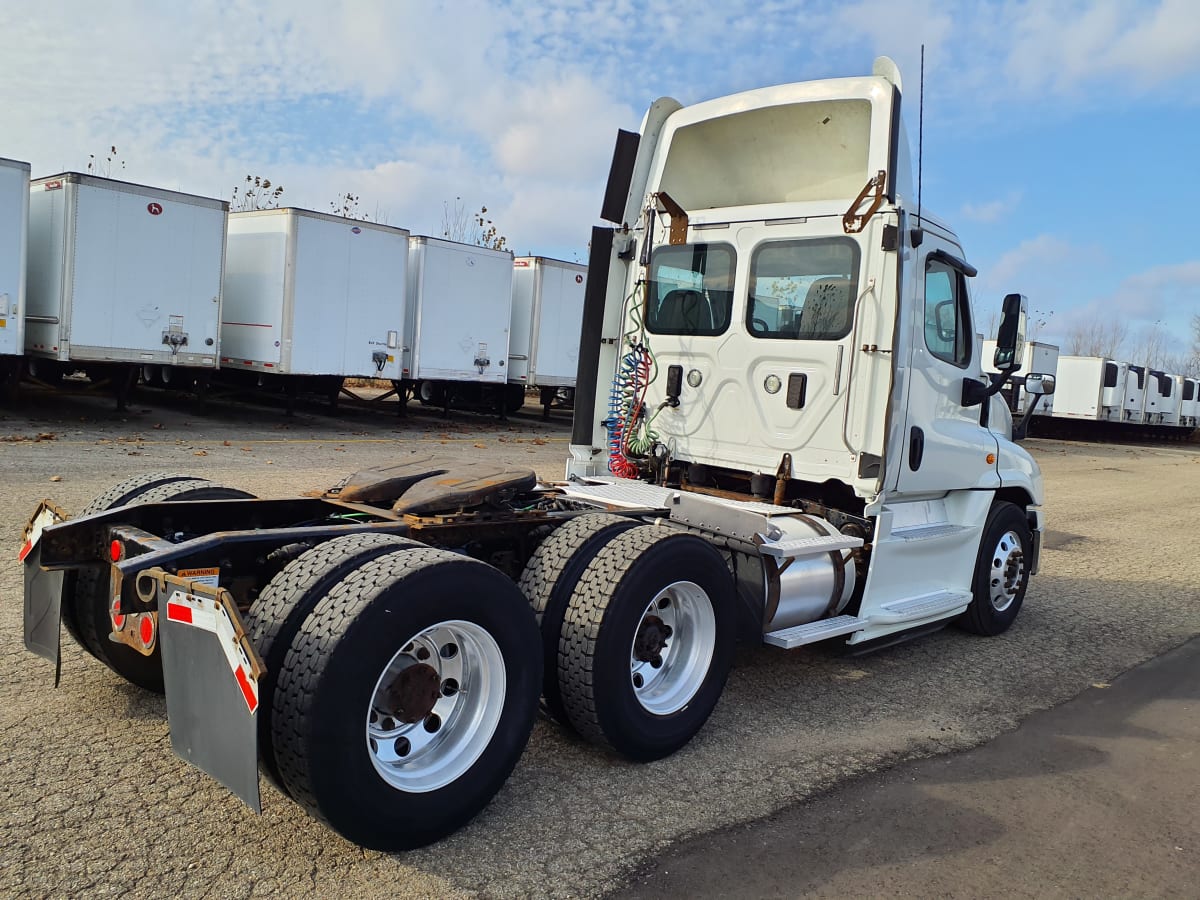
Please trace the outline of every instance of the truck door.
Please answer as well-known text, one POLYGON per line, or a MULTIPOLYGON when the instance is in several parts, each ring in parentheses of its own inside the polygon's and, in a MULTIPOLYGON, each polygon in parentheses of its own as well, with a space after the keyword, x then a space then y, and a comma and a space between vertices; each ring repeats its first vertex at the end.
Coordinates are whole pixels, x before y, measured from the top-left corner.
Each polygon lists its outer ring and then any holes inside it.
POLYGON ((981 362, 973 358, 975 341, 966 273, 974 273, 960 258, 958 248, 928 232, 919 253, 913 281, 914 295, 909 318, 912 327, 905 428, 899 450, 902 460, 897 482, 898 492, 916 494, 980 487, 995 480, 995 456, 998 446, 995 437, 980 424, 981 406, 962 406, 963 380, 967 377, 979 378, 981 362))

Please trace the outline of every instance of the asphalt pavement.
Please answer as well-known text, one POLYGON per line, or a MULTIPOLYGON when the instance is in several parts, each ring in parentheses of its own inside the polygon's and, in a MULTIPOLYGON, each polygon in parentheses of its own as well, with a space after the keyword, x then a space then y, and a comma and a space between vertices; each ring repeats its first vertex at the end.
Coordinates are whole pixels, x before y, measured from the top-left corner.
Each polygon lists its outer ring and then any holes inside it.
POLYGON ((629 889, 613 894, 615 898, 700 897, 933 897, 1008 898, 1195 897, 1200 895, 1200 639, 1131 670, 1110 683, 1098 683, 1069 702, 1031 716, 1020 727, 972 751, 904 764, 844 785, 761 822, 692 839, 657 858, 629 889))
MULTIPOLYGON (((761 821, 908 761, 945 756, 985 745, 1035 715, 1200 635, 1198 523, 1200 519, 1200 446, 1120 446, 1033 440, 1027 443, 1046 473, 1048 534, 1042 568, 1011 631, 992 639, 948 629, 865 657, 847 657, 837 642, 790 651, 741 647, 725 692, 707 726, 679 754, 651 764, 630 764, 542 720, 506 786, 469 826, 431 847, 399 855, 365 852, 334 834, 268 786, 261 817, 171 753, 163 699, 128 685, 63 637, 63 685, 53 688, 53 668, 21 647, 20 528, 43 496, 74 512, 122 478, 145 472, 190 472, 270 498, 329 486, 351 471, 393 461, 412 450, 531 466, 542 478, 561 478, 569 441, 566 416, 546 424, 534 413, 507 423, 468 414, 396 416, 348 409, 332 415, 306 408, 290 419, 274 408, 214 403, 205 412, 147 390, 126 414, 114 415, 110 399, 30 390, 17 409, 0 410, 0 543, 0 651, 0 896, 166 896, 589 897, 612 892, 689 839, 761 821)), ((921 818, 958 809, 939 844, 921 843, 905 828, 893 869, 941 859, 946 879, 959 879, 959 859, 986 870, 990 843, 971 856, 953 841, 970 817, 998 835, 1047 813, 1023 811, 1018 793, 972 808, 969 782, 938 784, 921 818)), ((1167 867, 1148 831, 1097 833, 1097 852, 1124 858, 1150 892, 1167 867)), ((1098 753, 1078 736, 1073 770, 1082 778, 1098 753)), ((1010 777, 1009 789, 1040 794, 1042 788, 1010 777)), ((721 856, 735 866, 741 845, 728 844, 721 856)), ((934 882, 919 880, 912 893, 931 893, 934 882)))

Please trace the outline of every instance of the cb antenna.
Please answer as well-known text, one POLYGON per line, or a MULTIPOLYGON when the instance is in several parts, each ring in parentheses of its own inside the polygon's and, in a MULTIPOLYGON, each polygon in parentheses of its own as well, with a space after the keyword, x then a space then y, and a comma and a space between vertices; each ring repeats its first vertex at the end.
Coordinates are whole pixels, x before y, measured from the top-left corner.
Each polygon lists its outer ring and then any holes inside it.
POLYGON ((922 44, 920 54, 919 109, 918 163, 917 227, 920 228, 921 214, 922 181, 923 163, 923 121, 924 89, 924 72, 925 50, 924 44, 922 44))

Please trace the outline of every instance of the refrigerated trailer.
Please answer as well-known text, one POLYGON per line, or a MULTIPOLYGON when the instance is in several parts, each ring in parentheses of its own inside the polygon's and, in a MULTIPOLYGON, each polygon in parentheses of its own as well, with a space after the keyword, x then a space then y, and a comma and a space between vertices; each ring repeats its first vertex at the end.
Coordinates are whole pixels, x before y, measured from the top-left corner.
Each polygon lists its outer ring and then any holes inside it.
POLYGON ((52 381, 77 368, 110 371, 129 378, 143 365, 187 367, 205 374, 217 367, 228 204, 223 201, 78 173, 69 172, 33 181, 30 186, 27 303, 25 348, 40 378, 52 381))
POLYGON ((1128 367, 1126 363, 1102 357, 1060 356, 1057 360, 1057 380, 1052 411, 1052 417, 1090 422, 1121 422, 1127 420, 1126 412, 1128 367))
POLYGON ((1151 369, 1149 373, 1149 382, 1146 392, 1143 419, 1144 424, 1154 426, 1173 426, 1177 423, 1179 395, 1175 390, 1174 377, 1165 372, 1151 369))
POLYGON ((1123 397, 1123 421, 1128 424, 1143 424, 1146 420, 1145 415, 1147 396, 1149 390, 1147 370, 1145 366, 1129 364, 1127 368, 1123 397))
POLYGON ((221 342, 221 371, 252 372, 259 376, 284 377, 289 381, 322 379, 335 393, 345 376, 400 380, 409 236, 405 229, 293 208, 231 213, 226 254, 221 342))
MULTIPOLYGON (((1032 398, 1025 388, 1023 373, 1040 373, 1054 375, 1058 372, 1059 346, 1037 341, 1027 341, 1017 374, 1011 378, 1011 389, 1003 392, 1011 411, 1016 412, 1024 410, 1031 402, 1032 398)), ((1032 416, 1052 416, 1055 399, 1061 395, 1061 383, 1052 394, 1040 396, 1040 401, 1032 409, 1032 416)), ((996 341, 986 339, 983 343, 983 356, 985 363, 995 357, 996 341)), ((1000 371, 993 365, 986 365, 984 369, 991 374, 1000 375, 1000 371)))
POLYGON ((547 412, 560 389, 572 393, 575 388, 587 270, 587 266, 543 257, 518 257, 513 261, 512 314, 509 347, 509 382, 524 387, 539 387, 542 407, 547 412))
MULTIPOLYGON (((1015 623, 1040 558, 1044 494, 1038 463, 1012 439, 1019 427, 998 395, 1021 358, 1027 302, 1019 293, 1004 297, 994 362, 1002 377, 986 378, 972 321, 970 262, 947 224, 909 211, 913 196, 896 65, 880 58, 871 75, 770 87, 685 107, 665 97, 650 106, 640 133, 620 132, 601 215, 611 226, 593 228, 567 480, 539 484, 532 470, 413 452, 383 469, 359 471, 318 494, 263 501, 201 479, 153 472, 114 486, 71 521, 50 501, 36 509, 23 543, 26 647, 58 662, 60 619, 93 655, 133 683, 164 690, 173 748, 258 809, 260 771, 322 821, 362 845, 393 850, 435 841, 473 817, 506 781, 529 737, 539 705, 580 737, 633 760, 657 760, 680 749, 704 726, 723 691, 738 637, 783 650, 836 638, 865 651, 953 623, 974 634, 997 635, 1015 623)), ((450 332, 479 360, 496 358, 471 321, 450 332)), ((1051 374, 1029 372, 1024 385, 1031 396, 1054 389, 1051 374)), ((454 248, 450 264, 464 268, 478 250, 454 248)), ((481 310, 462 300, 453 309, 462 320, 481 310)))
POLYGON ((8 390, 14 389, 21 370, 22 357, 24 350, 24 323, 30 168, 28 163, 0 158, 0 380, 8 390))
POLYGON ((1200 379, 1183 377, 1179 386, 1180 398, 1180 419, 1179 423, 1183 428, 1193 429, 1200 425, 1200 379))
POLYGON ((517 391, 507 391, 509 340, 511 322, 513 253, 426 236, 410 238, 402 376, 423 403, 448 406, 460 402, 494 401, 499 404, 517 396, 517 391))

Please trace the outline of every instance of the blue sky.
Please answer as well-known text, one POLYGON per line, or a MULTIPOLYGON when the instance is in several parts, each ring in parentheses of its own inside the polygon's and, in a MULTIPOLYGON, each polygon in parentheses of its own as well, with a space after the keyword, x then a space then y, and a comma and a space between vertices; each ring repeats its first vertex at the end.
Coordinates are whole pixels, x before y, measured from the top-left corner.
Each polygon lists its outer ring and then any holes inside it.
POLYGON ((250 172, 284 184, 287 203, 324 210, 346 190, 360 195, 360 209, 421 234, 440 230, 444 203, 460 196, 469 209, 485 204, 515 251, 580 259, 601 199, 615 129, 635 129, 648 102, 664 94, 686 103, 767 84, 869 72, 875 55, 892 55, 904 72, 906 116, 915 156, 919 47, 926 44, 924 203, 955 227, 980 275, 975 286, 978 306, 991 310, 1008 291, 1022 291, 1049 318, 1042 337, 1066 341, 1073 328, 1110 317, 1126 324, 1130 356, 1155 327, 1176 355, 1191 350, 1191 317, 1200 311, 1200 249, 1189 227, 1200 193, 1194 170, 1200 153, 1200 10, 1194 0, 1121 0, 962 3, 913 0, 683 4, 669 1, 416 3, 381 0, 228 0, 174 4, 133 0, 90 2, 7 0, 0 9, 0 33, 6 36, 5 72, 0 81, 0 155, 31 161, 35 175, 86 167, 89 155, 117 145, 127 179, 224 198, 250 172))

